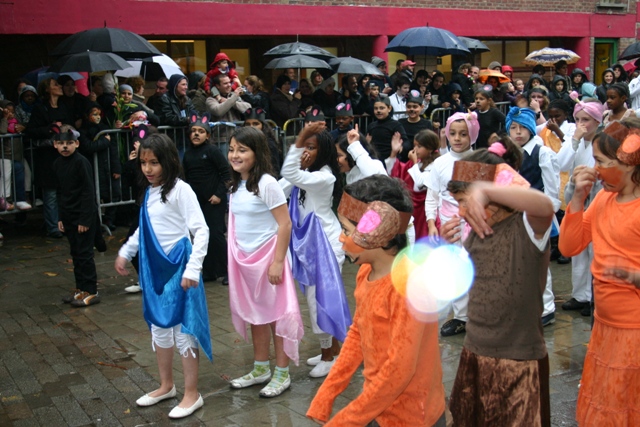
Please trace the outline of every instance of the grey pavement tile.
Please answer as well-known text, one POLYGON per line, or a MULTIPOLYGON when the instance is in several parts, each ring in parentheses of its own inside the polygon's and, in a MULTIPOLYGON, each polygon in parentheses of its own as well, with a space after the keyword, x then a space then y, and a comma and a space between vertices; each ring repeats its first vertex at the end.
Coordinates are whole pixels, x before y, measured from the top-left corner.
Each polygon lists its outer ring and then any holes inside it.
POLYGON ((13 427, 40 427, 40 423, 38 422, 36 418, 29 418, 27 419, 18 420, 14 422, 13 423, 13 427))
POLYGON ((66 422, 55 405, 51 405, 51 406, 39 408, 33 411, 35 415, 41 426, 62 426, 66 425, 66 422))
POLYGON ((53 403, 50 396, 42 392, 38 393, 24 395, 24 401, 28 404, 32 411, 33 411, 39 408, 46 407, 53 405, 53 403))
POLYGON ((69 426, 81 426, 90 423, 91 421, 79 403, 69 395, 60 396, 52 397, 52 400, 57 409, 58 409, 69 426))

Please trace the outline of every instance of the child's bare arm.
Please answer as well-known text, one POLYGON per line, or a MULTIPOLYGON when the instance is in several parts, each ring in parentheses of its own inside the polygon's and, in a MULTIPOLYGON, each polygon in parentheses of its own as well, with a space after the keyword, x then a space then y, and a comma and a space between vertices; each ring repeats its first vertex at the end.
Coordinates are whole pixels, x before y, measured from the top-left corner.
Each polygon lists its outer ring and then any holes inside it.
POLYGON ((289 243, 291 236, 292 225, 286 203, 285 205, 281 205, 271 210, 273 216, 278 224, 276 251, 273 263, 270 266, 268 272, 268 276, 270 283, 276 285, 281 283, 283 274, 284 264, 289 243))
POLYGON ((488 218, 485 208, 492 202, 527 214, 528 221, 536 237, 544 235, 551 223, 554 213, 553 205, 548 196, 537 190, 518 187, 499 187, 490 183, 478 182, 473 184, 469 191, 469 196, 467 200, 467 209, 466 218, 471 226, 481 238, 493 232, 487 223, 488 218))

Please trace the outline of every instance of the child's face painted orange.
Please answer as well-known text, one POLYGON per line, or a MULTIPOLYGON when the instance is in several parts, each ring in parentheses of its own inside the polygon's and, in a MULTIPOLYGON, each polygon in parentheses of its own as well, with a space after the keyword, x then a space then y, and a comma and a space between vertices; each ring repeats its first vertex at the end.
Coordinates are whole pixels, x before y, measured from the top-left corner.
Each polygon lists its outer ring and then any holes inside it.
POLYGON ((603 189, 606 191, 616 192, 620 190, 623 183, 624 171, 620 168, 622 166, 618 160, 612 159, 604 155, 600 150, 598 144, 593 144, 593 156, 595 160, 595 168, 598 178, 602 181, 603 189))
POLYGON ((342 247, 345 252, 345 255, 355 264, 359 265, 365 262, 362 257, 368 250, 361 247, 356 244, 351 237, 353 232, 356 230, 356 226, 348 219, 340 214, 337 215, 342 228, 342 231, 339 237, 339 241, 342 243, 342 247))

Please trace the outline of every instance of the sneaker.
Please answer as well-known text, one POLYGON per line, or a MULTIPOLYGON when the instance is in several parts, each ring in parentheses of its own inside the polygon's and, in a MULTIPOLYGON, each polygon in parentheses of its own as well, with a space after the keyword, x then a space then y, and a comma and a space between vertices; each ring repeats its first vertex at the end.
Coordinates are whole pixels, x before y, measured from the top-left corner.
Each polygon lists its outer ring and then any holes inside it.
POLYGON ((224 276, 221 280, 221 284, 224 286, 228 286, 229 284, 228 276, 224 276))
POLYGON ((138 282, 136 284, 129 286, 124 289, 126 293, 137 293, 141 292, 141 288, 138 282))
POLYGON ((321 360, 309 373, 309 376, 313 378, 321 378, 327 376, 330 370, 335 363, 337 357, 335 357, 330 361, 325 361, 321 360))
POLYGON ((466 332, 466 322, 462 321, 458 319, 451 319, 443 324, 441 328, 441 336, 451 336, 459 334, 466 332))
POLYGON ((586 307, 587 307, 591 306, 589 302, 582 302, 578 301, 574 298, 572 298, 561 305, 562 309, 566 311, 575 310, 581 310, 586 307))
POLYGON ((311 358, 307 359, 306 364, 309 366, 317 366, 321 361, 321 359, 322 355, 320 354, 311 358))
POLYGON ((79 289, 74 289, 71 294, 63 297, 62 299, 63 303, 69 304, 70 303, 80 296, 81 292, 79 289))
POLYGON ((15 205, 18 210, 27 210, 32 209, 32 206, 28 203, 25 201, 17 201, 15 205))
POLYGON ((36 199, 35 202, 35 206, 38 207, 43 206, 43 201, 40 199, 36 199))
POLYGON ((562 255, 555 261, 560 265, 563 265, 571 263, 571 259, 570 257, 566 257, 562 255))
POLYGON ((553 312, 549 314, 544 316, 541 319, 543 328, 544 327, 545 327, 554 323, 555 323, 555 313, 553 312))
POLYGON ((55 230, 47 233, 47 237, 58 239, 64 237, 63 233, 58 230, 55 230))
POLYGON ((98 293, 94 294, 90 294, 86 291, 82 291, 79 295, 75 297, 75 298, 70 304, 74 307, 85 307, 96 304, 100 303, 100 297, 98 293))

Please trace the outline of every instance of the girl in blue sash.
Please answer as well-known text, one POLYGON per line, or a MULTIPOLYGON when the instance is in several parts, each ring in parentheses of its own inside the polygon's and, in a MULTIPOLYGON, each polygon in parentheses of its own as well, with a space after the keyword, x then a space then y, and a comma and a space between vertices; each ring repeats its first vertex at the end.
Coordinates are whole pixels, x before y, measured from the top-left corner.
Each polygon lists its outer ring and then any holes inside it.
POLYGON ((143 295, 143 314, 152 332, 152 345, 156 353, 161 382, 160 388, 141 397, 136 403, 140 406, 150 406, 177 395, 172 373, 173 345, 179 349, 182 360, 185 388, 183 399, 169 414, 169 418, 184 418, 203 406, 203 400, 197 389, 198 375, 198 343, 211 361, 212 356, 208 314, 201 274, 203 260, 206 254, 209 235, 209 231, 192 188, 178 177, 182 174, 181 165, 175 143, 165 134, 155 134, 142 141, 139 148, 138 163, 141 171, 139 189, 151 184, 144 193, 141 206, 139 227, 122 247, 115 262, 116 271, 122 275, 128 275, 126 264, 135 254, 139 253, 139 280, 143 295))
POLYGON ((332 202, 340 197, 342 189, 335 145, 325 126, 324 117, 319 109, 314 109, 307 116, 305 126, 298 136, 295 145, 290 148, 282 167, 280 183, 286 194, 290 194, 289 210, 292 221, 292 237, 290 247, 293 259, 292 266, 293 274, 303 289, 308 301, 312 330, 320 340, 321 354, 307 360, 307 364, 314 367, 308 374, 312 377, 323 377, 328 374, 340 350, 339 341, 344 341, 351 319, 342 281, 341 269, 345 256, 339 241, 341 226, 332 208, 332 202))

